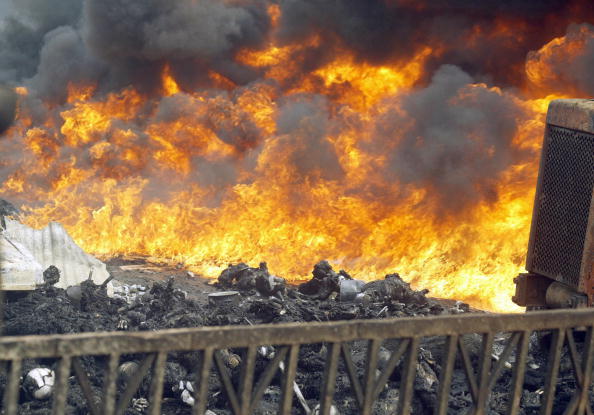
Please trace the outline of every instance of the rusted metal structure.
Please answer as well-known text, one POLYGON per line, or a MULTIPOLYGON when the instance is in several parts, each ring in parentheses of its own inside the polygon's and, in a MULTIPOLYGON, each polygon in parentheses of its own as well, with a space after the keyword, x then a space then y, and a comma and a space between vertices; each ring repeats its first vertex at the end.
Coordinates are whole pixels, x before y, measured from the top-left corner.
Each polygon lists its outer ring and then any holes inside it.
POLYGON ((518 414, 530 337, 535 332, 548 331, 552 336, 546 380, 543 391, 541 414, 551 414, 561 356, 565 347, 572 361, 577 387, 565 414, 592 414, 589 400, 594 352, 594 308, 580 310, 552 310, 516 315, 471 314, 428 318, 408 318, 322 323, 219 327, 165 330, 156 332, 87 333, 71 335, 5 337, 0 339, 0 358, 10 363, 8 381, 3 401, 4 414, 16 415, 22 360, 33 358, 59 358, 53 402, 53 414, 64 413, 69 376, 73 371, 83 391, 91 414, 123 414, 145 375, 152 370, 149 414, 160 414, 164 369, 168 353, 176 351, 202 351, 202 364, 195 369, 199 380, 193 413, 203 415, 207 406, 208 379, 211 371, 217 372, 233 413, 239 415, 251 414, 276 374, 281 371, 283 396, 277 413, 290 414, 300 345, 324 342, 328 347, 323 385, 320 391, 321 414, 330 414, 339 360, 343 360, 349 376, 352 392, 358 402, 361 414, 370 414, 374 403, 396 366, 402 369, 399 404, 399 414, 409 414, 420 345, 424 338, 440 337, 444 343, 440 363, 437 415, 446 414, 454 364, 457 358, 464 368, 474 408, 474 414, 484 414, 490 393, 504 365, 508 365, 512 354, 513 376, 510 391, 508 414, 518 414), (81 356, 107 355, 109 360, 103 396, 99 399, 93 395, 88 378, 79 361, 81 356), (146 355, 122 396, 116 396, 116 374, 121 354, 140 353, 146 355), (224 348, 245 348, 239 385, 236 391, 219 351, 224 348), (349 343, 356 340, 368 340, 368 347, 365 371, 359 376, 351 358, 349 343), (253 378, 259 345, 274 345, 277 352, 259 378, 253 378), (471 333, 482 334, 482 351, 474 368, 462 336, 471 333), (387 339, 395 342, 388 363, 380 374, 376 373, 379 346, 387 339), (492 346, 495 333, 508 333, 507 343, 496 362, 492 361, 492 346), (580 354, 573 332, 578 327, 586 331, 586 339, 580 354))
POLYGON ((561 99, 550 102, 548 111, 534 206, 526 268, 530 273, 520 275, 516 280, 516 295, 513 300, 521 306, 558 308, 588 306, 594 305, 594 208, 593 200, 594 190, 594 100, 578 99, 561 99))

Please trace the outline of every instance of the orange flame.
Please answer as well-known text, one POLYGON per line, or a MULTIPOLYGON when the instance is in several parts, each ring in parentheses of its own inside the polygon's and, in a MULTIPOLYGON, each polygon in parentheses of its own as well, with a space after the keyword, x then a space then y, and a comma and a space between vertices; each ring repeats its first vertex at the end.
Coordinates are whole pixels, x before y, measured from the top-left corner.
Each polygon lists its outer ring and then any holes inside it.
POLYGON ((161 76, 162 82, 163 96, 170 96, 179 93, 180 89, 176 81, 172 75, 170 67, 167 63, 165 66, 161 76))
MULTIPOLYGON (((24 154, 20 167, 1 186, 2 193, 42 201, 28 207, 28 224, 41 227, 51 220, 62 222, 76 241, 89 251, 104 256, 137 253, 180 261, 207 277, 215 277, 231 262, 267 262, 273 273, 295 280, 305 278, 316 261, 326 259, 358 278, 369 280, 397 271, 417 287, 428 288, 434 296, 464 299, 476 306, 499 311, 518 310, 510 301, 514 289, 512 279, 523 270, 538 160, 512 165, 494 186, 498 197, 450 216, 436 219, 428 188, 389 181, 376 170, 390 162, 383 153, 370 151, 374 123, 388 113, 387 98, 398 103, 391 110, 399 111, 398 102, 421 80, 423 64, 437 48, 424 47, 409 61, 380 65, 357 61, 349 51, 337 51, 335 59, 307 74, 296 74, 301 50, 318 45, 320 38, 314 35, 301 45, 279 45, 272 40, 265 50, 239 50, 236 60, 264 72, 267 81, 241 87, 217 72, 208 73, 220 91, 182 92, 168 65, 163 66, 160 98, 146 96, 131 87, 103 96, 91 85, 69 85, 67 102, 58 119, 48 119, 44 125, 31 126, 31 116, 22 112, 11 134, 16 147, 21 136, 24 154), (326 97, 328 115, 345 121, 340 129, 327 128, 322 142, 334 151, 345 178, 340 180, 319 170, 302 179, 294 158, 308 159, 307 137, 317 133, 314 121, 301 123, 292 135, 278 129, 280 96, 287 79, 297 77, 302 81, 283 96, 308 92, 326 97), (372 188, 380 184, 387 194, 400 196, 392 199, 373 196, 372 188), (166 108, 175 106, 178 116, 168 119, 166 108), (232 143, 225 131, 234 131, 232 143)), ((564 45, 563 54, 577 53, 585 33, 575 41, 567 38, 554 39, 540 51, 540 58, 527 60, 527 78, 538 87, 533 99, 513 98, 524 111, 512 144, 519 149, 537 151, 541 142, 547 102, 566 91, 546 91, 546 80, 553 76, 545 62, 551 51, 564 45)), ((503 94, 502 90, 476 83, 459 94, 503 94)), ((394 145, 408 128, 406 120, 394 134, 394 145)), ((276 5, 269 9, 275 26, 280 12, 276 5)))

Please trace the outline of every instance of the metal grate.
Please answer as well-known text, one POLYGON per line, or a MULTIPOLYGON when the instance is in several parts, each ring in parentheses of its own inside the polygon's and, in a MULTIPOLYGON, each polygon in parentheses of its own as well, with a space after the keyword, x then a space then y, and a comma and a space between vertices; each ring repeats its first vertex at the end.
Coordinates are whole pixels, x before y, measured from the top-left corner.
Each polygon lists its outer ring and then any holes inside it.
POLYGON ((594 182, 594 135, 549 125, 547 129, 540 182, 535 203, 535 223, 532 258, 528 271, 550 277, 574 287, 579 288, 580 271, 594 182))

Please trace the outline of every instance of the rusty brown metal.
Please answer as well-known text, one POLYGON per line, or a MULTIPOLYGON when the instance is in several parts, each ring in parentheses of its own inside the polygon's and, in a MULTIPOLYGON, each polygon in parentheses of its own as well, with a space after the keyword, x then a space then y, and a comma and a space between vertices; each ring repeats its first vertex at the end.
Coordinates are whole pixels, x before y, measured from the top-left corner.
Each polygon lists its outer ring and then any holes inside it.
POLYGON ((582 260, 582 266, 580 272, 580 279, 579 290, 587 296, 587 303, 591 308, 594 304, 594 189, 592 195, 592 200, 590 204, 590 208, 587 229, 586 235, 584 243, 584 248, 582 260))
POLYGON ((546 297, 547 289, 554 280, 537 274, 527 273, 523 273, 518 275, 514 280, 516 286, 516 290, 512 300, 515 303, 523 307, 541 307, 546 306, 546 297))
POLYGON ((447 413, 449 390, 456 359, 460 359, 466 375, 475 414, 485 413, 491 392, 504 365, 513 365, 509 413, 518 413, 530 336, 535 331, 551 332, 553 337, 546 380, 543 390, 541 414, 552 413, 556 381, 562 353, 566 350, 572 362, 576 381, 576 390, 568 408, 575 413, 589 413, 588 391, 592 380, 592 366, 594 362, 594 309, 540 311, 524 314, 502 315, 476 314, 448 316, 321 323, 220 327, 166 330, 155 332, 88 333, 71 335, 0 337, 0 356, 11 364, 3 402, 4 413, 11 414, 17 413, 19 386, 23 359, 59 358, 53 413, 63 413, 72 369, 80 382, 91 413, 97 413, 96 402, 103 401, 102 414, 124 413, 143 379, 150 371, 152 379, 149 400, 151 413, 160 413, 164 371, 168 353, 201 350, 201 366, 195 368, 199 380, 193 414, 203 414, 207 407, 208 382, 215 368, 234 415, 249 414, 256 410, 265 390, 276 375, 280 374, 282 395, 278 413, 289 414, 292 409, 299 347, 305 344, 326 344, 326 368, 320 393, 320 413, 329 413, 332 407, 337 371, 342 358, 352 386, 352 392, 362 414, 370 413, 393 371, 401 367, 398 413, 409 414, 414 382, 419 362, 418 353, 423 337, 444 337, 444 346, 439 377, 437 414, 447 413), (99 355, 109 356, 102 396, 94 396, 77 357, 99 355), (119 397, 115 386, 120 355, 145 354, 144 359, 119 397), (241 374, 236 387, 218 350, 245 349, 242 361, 241 374), (366 366, 362 373, 353 364, 349 342, 366 340, 368 347, 366 366), (463 339, 467 334, 480 334, 483 339, 477 366, 471 359, 463 339), (275 346, 275 351, 259 378, 253 378, 256 360, 266 358, 258 355, 258 346, 275 346), (492 366, 493 342, 495 333, 508 333, 507 342, 497 360, 492 366), (378 372, 378 351, 389 338, 391 356, 378 372), (587 329, 587 337, 583 350, 576 345, 572 330, 578 327, 587 329))

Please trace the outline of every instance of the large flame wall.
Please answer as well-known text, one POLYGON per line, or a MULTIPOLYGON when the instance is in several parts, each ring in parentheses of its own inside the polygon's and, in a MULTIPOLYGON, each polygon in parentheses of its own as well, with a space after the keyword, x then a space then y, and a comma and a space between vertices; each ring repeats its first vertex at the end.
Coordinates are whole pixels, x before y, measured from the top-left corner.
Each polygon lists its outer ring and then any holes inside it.
POLYGON ((549 99, 566 96, 581 97, 593 93, 594 27, 582 22, 588 15, 587 1, 536 6, 529 1, 496 8, 461 6, 454 2, 433 2, 201 1, 59 1, 51 10, 32 0, 10 8, 1 26, 0 79, 19 87, 20 101, 17 123, 0 141, 0 187, 2 196, 24 207, 28 224, 41 227, 49 221, 61 221, 78 243, 95 255, 142 254, 182 261, 204 275, 214 277, 230 262, 267 263, 273 273, 292 279, 305 278, 316 261, 323 259, 361 279, 374 279, 394 271, 436 296, 460 299, 491 310, 512 310, 513 277, 523 270, 544 119, 549 99))

